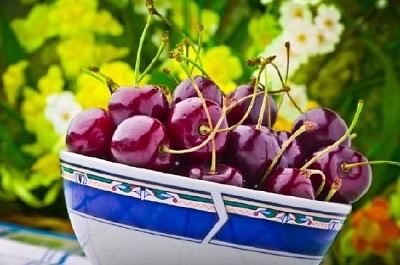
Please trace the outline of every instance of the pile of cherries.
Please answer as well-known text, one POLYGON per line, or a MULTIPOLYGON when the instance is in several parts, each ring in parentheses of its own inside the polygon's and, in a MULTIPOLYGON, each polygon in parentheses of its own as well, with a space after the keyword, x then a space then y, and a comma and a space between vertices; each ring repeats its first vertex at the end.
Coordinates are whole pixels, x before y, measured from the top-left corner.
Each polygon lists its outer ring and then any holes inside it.
POLYGON ((366 158, 351 148, 351 138, 347 125, 339 115, 328 108, 318 107, 301 113, 293 124, 292 131, 277 131, 272 128, 277 119, 277 105, 273 96, 254 80, 247 84, 241 85, 227 95, 223 95, 218 85, 205 76, 190 76, 175 87, 170 101, 158 85, 120 87, 111 94, 108 109, 92 108, 84 110, 74 117, 67 131, 66 142, 68 151, 132 166, 181 175, 186 177, 312 199, 350 204, 359 199, 367 190, 371 183, 371 169, 366 158))

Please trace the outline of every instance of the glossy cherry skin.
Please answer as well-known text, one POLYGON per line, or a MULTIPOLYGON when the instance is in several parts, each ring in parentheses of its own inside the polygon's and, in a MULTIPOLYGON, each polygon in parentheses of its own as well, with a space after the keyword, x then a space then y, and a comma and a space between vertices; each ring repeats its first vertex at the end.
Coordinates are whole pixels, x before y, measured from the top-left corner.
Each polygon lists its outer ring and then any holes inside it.
MULTIPOLYGON (((167 129, 171 139, 173 149, 177 149, 179 150, 191 148, 200 144, 207 139, 209 134, 201 133, 200 128, 208 125, 208 120, 201 100, 197 96, 183 100, 172 107, 167 122, 167 129)), ((201 163, 211 159, 212 149, 212 142, 210 141, 203 147, 196 151, 180 155, 184 163, 201 163)), ((222 109, 218 104, 210 100, 206 100, 206 104, 210 114, 213 127, 214 128, 222 114, 222 109)), ((220 132, 215 135, 216 154, 219 156, 223 153, 227 139, 227 132, 220 132)), ((227 128, 227 122, 224 116, 220 129, 227 128)))
POLYGON ((165 122, 169 109, 169 104, 167 99, 160 87, 153 85, 147 85, 142 87, 120 87, 114 92, 113 92, 109 101, 108 110, 115 124, 117 125, 127 118, 136 115, 146 115, 157 119, 162 122, 165 122))
MULTIPOLYGON (((287 167, 292 168, 300 168, 305 164, 306 160, 302 152, 299 144, 296 139, 294 139, 283 153, 282 156, 286 161, 287 163, 287 167)), ((284 131, 278 131, 276 132, 278 143, 280 147, 288 140, 291 135, 291 133, 284 131)))
MULTIPOLYGON (((326 183, 320 195, 316 196, 318 200, 325 200, 326 197, 337 176, 341 181, 341 187, 332 198, 331 201, 351 204, 361 198, 367 191, 371 184, 372 177, 372 173, 370 165, 357 166, 345 171, 342 167, 342 163, 346 163, 350 164, 353 163, 366 162, 367 160, 363 155, 346 146, 339 146, 321 157, 308 168, 313 169, 318 169, 324 172, 326 179, 326 183)), ((312 176, 311 178, 314 188, 317 189, 321 183, 321 178, 317 176, 312 176)))
MULTIPOLYGON (((228 124, 232 126, 238 123, 242 118, 246 112, 251 102, 251 97, 250 99, 245 100, 240 103, 227 113, 228 124)), ((227 95, 225 101, 228 102, 228 106, 235 104, 237 101, 246 96, 253 94, 254 86, 250 85, 241 85, 227 95)), ((277 117, 277 109, 276 104, 273 98, 268 94, 269 109, 267 105, 263 115, 263 120, 262 125, 267 127, 271 127, 275 124, 277 117), (268 124, 270 115, 270 124, 268 124)), ((254 104, 248 116, 244 121, 243 124, 256 125, 258 121, 264 96, 263 94, 256 96, 254 104)), ((257 92, 263 91, 260 87, 257 92)))
POLYGON ((310 199, 315 200, 315 196, 313 186, 309 174, 306 170, 302 170, 294 168, 279 168, 272 171, 270 175, 266 179, 266 180, 263 184, 263 189, 264 191, 276 193, 284 195, 288 195, 310 199))
POLYGON ((106 159, 110 159, 110 147, 111 139, 116 127, 107 111, 101 108, 89 108, 78 113, 72 120, 68 128, 66 135, 66 146, 69 151, 87 156, 96 157, 106 159))
POLYGON ((142 115, 137 115, 126 119, 118 125, 112 138, 111 145, 111 152, 114 159, 117 162, 133 166, 165 172, 169 170, 174 165, 174 156, 168 153, 163 152, 160 150, 163 145, 170 147, 170 140, 167 131, 161 122, 154 118, 142 115))
MULTIPOLYGON (((203 76, 194 76, 193 79, 195 83, 196 83, 204 98, 215 102, 220 106, 222 106, 223 100, 223 96, 221 91, 219 87, 211 80, 203 76)), ((172 106, 185 99, 192 97, 198 97, 197 92, 193 86, 192 81, 188 78, 180 83, 175 89, 173 93, 172 100, 172 106)))
MULTIPOLYGON (((331 110, 326 108, 319 107, 308 110, 299 116, 295 121, 292 128, 292 134, 303 125, 305 121, 309 121, 313 122, 317 125, 316 129, 304 132, 300 136, 296 138, 302 150, 302 152, 305 157, 309 157, 312 153, 323 147, 331 145, 344 135, 348 128, 344 120, 335 112, 331 110)), ((350 147, 351 142, 350 137, 347 137, 345 141, 341 144, 350 147)))
POLYGON ((219 183, 224 184, 231 185, 239 187, 244 187, 244 180, 242 175, 239 170, 229 165, 223 164, 216 164, 216 173, 210 173, 210 165, 206 164, 198 164, 192 166, 188 169, 186 174, 189 178, 198 179, 219 183))
POLYGON ((226 159, 225 163, 236 166, 242 173, 245 179, 246 187, 253 188, 258 185, 280 148, 275 137, 264 130, 259 130, 253 125, 240 125, 229 133, 227 148, 225 153, 226 159))

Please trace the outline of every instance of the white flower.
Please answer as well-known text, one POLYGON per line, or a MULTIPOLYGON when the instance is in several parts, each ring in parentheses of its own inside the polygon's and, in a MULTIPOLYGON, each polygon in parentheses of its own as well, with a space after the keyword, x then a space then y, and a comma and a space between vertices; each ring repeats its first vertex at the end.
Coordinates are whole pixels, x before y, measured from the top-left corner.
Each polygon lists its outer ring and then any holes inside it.
POLYGON ((297 23, 298 20, 303 20, 310 21, 310 23, 312 19, 312 15, 311 11, 308 6, 303 4, 292 1, 285 1, 280 7, 280 23, 282 27, 282 28, 287 29, 285 28, 290 28, 292 24, 297 23))
MULTIPOLYGON (((283 79, 286 79, 287 63, 287 50, 285 46, 285 42, 289 40, 283 35, 279 35, 269 46, 268 45, 260 56, 267 57, 275 55, 277 57, 272 61, 277 67, 281 73, 283 79)), ((288 80, 298 70, 301 64, 306 63, 308 57, 304 54, 298 53, 294 53, 292 48, 292 44, 290 42, 289 55, 289 63, 288 80)), ((275 68, 271 65, 267 65, 267 80, 265 80, 265 76, 263 73, 261 76, 261 82, 271 89, 273 90, 280 89, 282 86, 279 76, 275 68)), ((258 73, 256 71, 255 75, 258 73)))
POLYGON ((335 44, 338 42, 330 40, 326 37, 323 31, 318 30, 318 44, 317 53, 322 54, 333 52, 335 49, 335 44))
POLYGON ((292 52, 300 57, 304 56, 308 56, 315 53, 318 47, 318 31, 316 26, 310 22, 306 20, 299 20, 295 23, 292 23, 290 27, 288 27, 283 33, 283 38, 290 42, 292 52))
MULTIPOLYGON (((292 101, 286 93, 283 96, 282 104, 279 110, 279 115, 280 115, 288 121, 293 122, 300 114, 299 110, 296 108, 292 101)), ((291 89, 289 93, 291 97, 298 107, 303 111, 304 111, 307 105, 307 101, 308 99, 306 90, 306 86, 304 85, 289 84, 289 85, 291 89)))
POLYGON ((46 119, 50 121, 53 125, 55 132, 60 135, 65 135, 72 118, 82 110, 82 107, 76 101, 73 93, 69 91, 64 91, 64 92, 52 94, 47 97, 46 102, 47 104, 44 113, 46 119))
POLYGON ((328 40, 334 42, 338 42, 339 39, 344 27, 340 22, 341 14, 339 10, 335 6, 331 5, 329 6, 321 3, 317 10, 317 14, 315 18, 315 22, 316 26, 321 34, 328 40))

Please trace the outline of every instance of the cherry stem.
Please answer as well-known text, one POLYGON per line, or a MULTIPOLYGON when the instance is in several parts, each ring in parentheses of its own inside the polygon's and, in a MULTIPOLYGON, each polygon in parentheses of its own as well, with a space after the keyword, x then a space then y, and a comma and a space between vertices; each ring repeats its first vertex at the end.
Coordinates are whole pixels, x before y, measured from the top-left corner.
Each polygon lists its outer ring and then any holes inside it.
POLYGON ((326 177, 324 173, 323 172, 323 171, 315 169, 307 169, 305 170, 309 170, 311 175, 317 175, 321 176, 321 183, 318 189, 315 194, 315 196, 318 196, 322 191, 325 185, 326 181, 326 177))
POLYGON ((247 109, 245 113, 242 117, 236 124, 225 129, 220 130, 220 132, 230 131, 233 130, 239 126, 246 120, 252 109, 254 105, 258 87, 259 85, 261 75, 263 71, 268 64, 272 63, 276 56, 272 56, 265 58, 261 58, 261 63, 260 68, 257 75, 256 81, 253 88, 253 92, 251 96, 251 100, 247 109))
MULTIPOLYGON (((202 40, 203 32, 203 26, 202 24, 198 24, 197 27, 198 36, 197 51, 195 59, 196 63, 198 61, 201 68, 203 67, 202 65, 202 61, 200 56, 200 52, 202 47, 203 38, 202 40)), ((192 73, 194 69, 194 65, 193 65, 191 70, 191 74, 192 73)))
MULTIPOLYGON (((190 46, 194 47, 194 46, 189 37, 178 27, 171 21, 157 11, 154 5, 154 4, 153 0, 146 0, 146 5, 149 10, 149 13, 155 15, 165 23, 169 26, 180 35, 183 39, 187 39, 188 43, 189 41, 190 46)), ((196 53, 197 55, 197 50, 195 49, 194 49, 196 53)))
MULTIPOLYGON (((259 115, 256 127, 256 129, 260 130, 261 128, 264 116, 264 113, 266 108, 268 109, 267 126, 270 127, 271 123, 271 112, 270 103, 268 99, 268 92, 266 87, 265 85, 264 90, 263 101, 261 106, 259 115)), ((264 69, 265 77, 265 82, 267 82, 267 74, 266 69, 264 69)))
POLYGON ((329 152, 341 144, 350 135, 358 120, 362 110, 363 106, 363 100, 359 100, 358 102, 356 111, 352 121, 348 129, 343 136, 336 141, 336 142, 319 152, 311 159, 300 168, 302 170, 307 168, 315 162, 322 156, 329 152))
POLYGON ((101 72, 99 70, 97 67, 90 67, 88 68, 82 68, 81 71, 86 74, 92 77, 97 80, 103 84, 106 84, 110 92, 111 93, 112 93, 120 86, 112 80, 112 79, 101 72))
POLYGON ((271 172, 284 152, 288 147, 295 139, 297 137, 304 132, 307 131, 313 130, 317 128, 317 126, 314 122, 308 121, 306 121, 303 125, 292 134, 282 145, 282 146, 272 161, 270 165, 261 179, 257 187, 258 188, 264 187, 263 186, 264 182, 271 172))
POLYGON ((149 10, 149 15, 148 13, 146 24, 139 41, 139 46, 137 52, 135 65, 135 69, 134 82, 135 86, 137 86, 139 82, 139 73, 140 69, 141 53, 146 35, 148 31, 150 25, 152 21, 152 14, 149 10))
POLYGON ((289 70, 290 54, 290 42, 285 42, 286 53, 287 57, 286 65, 285 82, 286 85, 287 83, 289 70))
POLYGON ((137 82, 140 83, 140 82, 147 73, 152 69, 159 58, 164 50, 168 43, 169 38, 168 33, 167 31, 166 31, 162 33, 162 41, 160 46, 155 56, 147 67, 139 77, 137 82))
POLYGON ((333 184, 332 185, 330 190, 325 199, 325 201, 330 201, 331 199, 335 194, 339 189, 340 191, 340 189, 342 185, 342 181, 339 177, 335 177, 334 180, 333 184))
POLYGON ((164 68, 163 67, 162 71, 165 75, 166 74, 177 86, 179 83, 178 79, 174 76, 168 68, 164 68))
POLYGON ((368 165, 379 164, 388 164, 398 166, 400 166, 400 162, 392 161, 376 160, 378 161, 369 161, 354 163, 350 163, 344 162, 341 164, 341 168, 344 172, 348 172, 350 170, 355 167, 368 165))
POLYGON ((199 70, 200 70, 203 75, 209 79, 210 79, 209 75, 206 72, 197 62, 186 56, 180 56, 181 59, 186 61, 186 62, 190 63, 199 70))

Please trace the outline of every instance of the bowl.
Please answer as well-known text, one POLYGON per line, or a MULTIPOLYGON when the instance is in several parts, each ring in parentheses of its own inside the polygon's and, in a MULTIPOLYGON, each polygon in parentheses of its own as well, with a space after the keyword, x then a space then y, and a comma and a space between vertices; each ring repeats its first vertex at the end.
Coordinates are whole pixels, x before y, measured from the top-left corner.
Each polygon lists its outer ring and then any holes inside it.
POLYGON ((203 264, 211 265, 264 264, 319 264, 340 231, 351 209, 351 205, 317 201, 301 198, 276 194, 188 178, 130 166, 81 155, 63 150, 60 154, 60 163, 67 209, 72 226, 84 253, 93 264, 109 265, 125 264, 129 265, 162 264, 180 265, 203 264))

